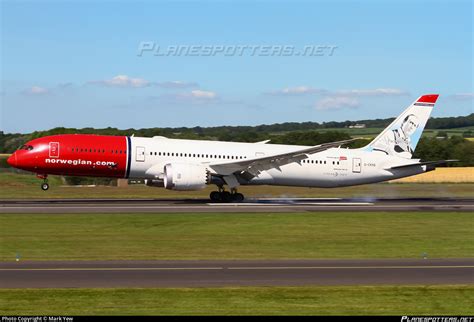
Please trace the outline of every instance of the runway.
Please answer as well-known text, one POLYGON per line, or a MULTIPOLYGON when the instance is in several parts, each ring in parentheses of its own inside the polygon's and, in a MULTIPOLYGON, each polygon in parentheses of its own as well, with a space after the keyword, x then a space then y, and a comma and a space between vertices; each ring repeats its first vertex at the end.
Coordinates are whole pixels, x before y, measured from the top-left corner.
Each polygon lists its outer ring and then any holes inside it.
POLYGON ((0 262, 0 288, 68 288, 169 287, 266 286, 348 285, 443 284, 474 284, 474 259, 445 259, 441 260, 422 259, 418 260, 280 260, 258 261, 66 261, 44 262, 0 262))
POLYGON ((260 199, 249 199, 239 203, 211 203, 206 199, 69 199, 27 200, 0 200, 0 213, 38 213, 42 214, 105 213, 164 213, 177 212, 192 213, 215 212, 300 212, 323 211, 474 211, 474 199, 464 198, 387 198, 383 199, 367 198, 353 198, 349 199, 339 198, 262 198, 260 199))

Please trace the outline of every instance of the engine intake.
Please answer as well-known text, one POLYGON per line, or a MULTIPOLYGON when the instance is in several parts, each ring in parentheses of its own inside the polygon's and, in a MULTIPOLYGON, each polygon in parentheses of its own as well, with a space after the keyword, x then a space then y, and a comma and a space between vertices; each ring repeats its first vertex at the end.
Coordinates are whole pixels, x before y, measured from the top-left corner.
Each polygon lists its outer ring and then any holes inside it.
POLYGON ((206 185, 210 183, 210 174, 206 167, 202 165, 198 164, 180 163, 171 163, 164 166, 164 176, 163 180, 165 188, 171 190, 180 190, 184 191, 189 190, 197 190, 204 189, 206 185))

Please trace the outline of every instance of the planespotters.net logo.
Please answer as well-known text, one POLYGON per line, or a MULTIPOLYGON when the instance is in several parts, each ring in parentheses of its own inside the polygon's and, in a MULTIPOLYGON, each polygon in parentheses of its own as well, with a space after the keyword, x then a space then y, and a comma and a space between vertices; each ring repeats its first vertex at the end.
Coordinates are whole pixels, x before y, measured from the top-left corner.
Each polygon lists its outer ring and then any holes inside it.
POLYGON ((288 57, 295 56, 312 57, 333 56, 338 46, 331 44, 310 44, 302 46, 297 46, 289 44, 267 44, 263 45, 255 44, 238 44, 234 45, 212 44, 177 44, 164 46, 153 41, 141 41, 138 45, 137 52, 137 56, 141 57, 147 55, 159 57, 209 57, 220 56, 233 57, 237 56, 278 57, 288 57))
POLYGON ((457 317, 453 316, 447 317, 449 316, 435 316, 431 317, 423 316, 414 316, 410 317, 408 316, 404 316, 401 318, 401 322, 474 322, 474 317, 470 316, 464 317, 459 316, 457 317))
POLYGON ((44 163, 53 164, 60 164, 77 166, 80 165, 99 166, 114 167, 117 165, 116 162, 110 161, 96 161, 77 159, 72 160, 70 159, 60 159, 46 158, 44 163))

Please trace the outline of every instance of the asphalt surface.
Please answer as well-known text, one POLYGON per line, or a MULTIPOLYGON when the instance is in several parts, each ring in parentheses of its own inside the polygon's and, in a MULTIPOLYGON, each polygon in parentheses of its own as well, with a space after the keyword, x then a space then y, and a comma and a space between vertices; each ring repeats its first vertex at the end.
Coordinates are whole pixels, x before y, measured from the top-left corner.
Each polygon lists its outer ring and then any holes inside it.
POLYGON ((65 261, 43 262, 0 262, 0 288, 69 288, 168 287, 267 286, 346 285, 449 284, 474 284, 474 259, 445 259, 441 260, 421 259, 417 260, 281 260, 259 261, 65 261))
POLYGON ((295 212, 318 211, 470 211, 474 211, 474 199, 466 198, 393 198, 389 199, 357 198, 348 199, 338 198, 266 198, 262 199, 250 199, 240 203, 211 203, 206 199, 70 199, 26 200, 0 200, 0 213, 41 213, 45 214, 100 213, 139 213, 182 212, 191 213, 214 212, 295 212))

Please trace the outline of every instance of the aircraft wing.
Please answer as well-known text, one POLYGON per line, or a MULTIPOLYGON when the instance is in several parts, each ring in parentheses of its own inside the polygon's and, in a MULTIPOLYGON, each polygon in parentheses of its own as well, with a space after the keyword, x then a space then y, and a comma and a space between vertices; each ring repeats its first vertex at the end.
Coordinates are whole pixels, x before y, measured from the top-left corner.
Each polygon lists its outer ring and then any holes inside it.
POLYGON ((274 169, 279 169, 281 166, 295 162, 299 163, 308 157, 308 155, 324 151, 328 149, 340 146, 357 140, 357 138, 353 139, 321 144, 307 148, 285 153, 276 154, 267 156, 223 163, 210 164, 209 167, 213 169, 218 175, 222 175, 224 176, 234 174, 249 180, 254 177, 259 175, 263 171, 274 169))

